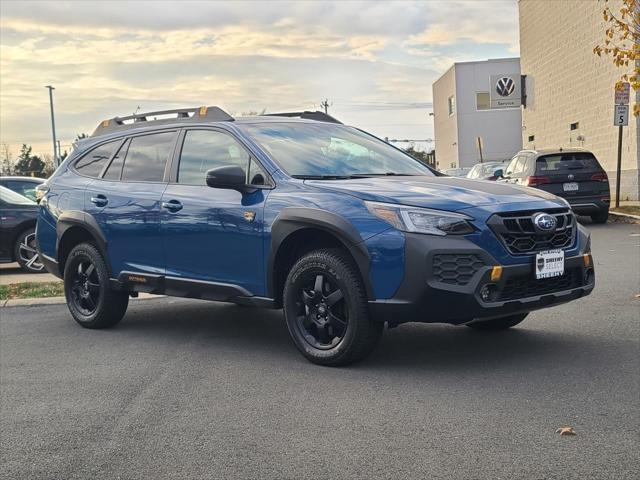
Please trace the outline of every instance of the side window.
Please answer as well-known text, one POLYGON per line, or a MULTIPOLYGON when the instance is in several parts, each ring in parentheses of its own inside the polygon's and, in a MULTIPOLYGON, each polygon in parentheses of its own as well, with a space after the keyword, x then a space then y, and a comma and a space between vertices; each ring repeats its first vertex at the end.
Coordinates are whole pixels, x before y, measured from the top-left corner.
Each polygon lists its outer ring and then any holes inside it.
POLYGON ((102 145, 92 150, 80 158, 73 166, 76 171, 82 175, 83 175, 95 178, 99 177, 103 169, 122 140, 117 140, 102 145))
POLYGON ((165 167, 174 147, 176 132, 161 133, 146 135, 132 138, 128 148, 122 172, 122 181, 128 181, 163 182, 165 167))
POLYGON ((122 168, 129 144, 129 141, 126 141, 121 147, 114 157, 106 171, 102 179, 110 180, 114 180, 119 181, 121 177, 122 168))
POLYGON ((505 175, 509 176, 513 174, 515 170, 518 160, 519 156, 514 156, 507 167, 505 171, 505 175))
POLYGON ((192 185, 206 185, 206 172, 211 169, 228 165, 237 165, 247 172, 249 161, 249 155, 238 143, 234 138, 227 134, 218 131, 208 130, 188 130, 185 135, 184 141, 181 153, 177 179, 178 183, 192 185))

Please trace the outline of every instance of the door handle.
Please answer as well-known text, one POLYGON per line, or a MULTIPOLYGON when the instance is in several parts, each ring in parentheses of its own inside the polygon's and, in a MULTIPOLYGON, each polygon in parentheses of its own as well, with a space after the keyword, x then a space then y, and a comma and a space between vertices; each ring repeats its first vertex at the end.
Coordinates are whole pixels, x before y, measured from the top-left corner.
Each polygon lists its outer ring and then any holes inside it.
POLYGON ((97 206, 101 207, 107 205, 108 201, 108 200, 105 195, 99 194, 94 197, 90 197, 90 201, 97 206))
POLYGON ((176 212, 182 209, 184 207, 183 206, 179 201, 175 200, 171 200, 167 202, 162 202, 162 207, 172 212, 176 212))

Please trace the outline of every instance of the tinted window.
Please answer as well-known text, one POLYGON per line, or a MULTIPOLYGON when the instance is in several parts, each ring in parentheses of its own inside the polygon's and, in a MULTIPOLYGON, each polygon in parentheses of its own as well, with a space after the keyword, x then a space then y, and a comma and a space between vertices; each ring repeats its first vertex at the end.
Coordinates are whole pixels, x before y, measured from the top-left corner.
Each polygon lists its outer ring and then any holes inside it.
POLYGON ((167 132, 131 138, 124 164, 122 175, 122 181, 135 181, 160 182, 163 180, 166 163, 173 149, 176 132, 167 132))
POLYGON ((7 188, 0 186, 0 200, 5 203, 17 205, 35 205, 35 202, 7 188))
POLYGON ((194 185, 206 185, 206 172, 211 169, 228 165, 237 165, 247 171, 249 156, 233 137, 218 131, 204 130, 190 130, 186 132, 181 154, 178 175, 178 183, 194 185))
POLYGON ((574 170, 600 171, 601 167, 593 154, 586 152, 579 152, 577 153, 566 153, 550 155, 539 157, 536 161, 536 173, 544 172, 549 173, 565 173, 574 170))
POLYGON ((35 193, 35 189, 38 183, 26 181, 13 181, 9 180, 11 181, 6 182, 6 187, 13 191, 30 199, 35 201, 36 198, 35 193))
POLYGON ((127 140, 122 146, 114 157, 109 166, 103 177, 104 179, 111 180, 120 180, 124 158, 126 155, 129 143, 127 140))
POLYGON ((110 142, 96 148, 91 151, 78 160, 74 165, 75 170, 80 174, 91 177, 98 177, 119 144, 120 144, 121 140, 110 142))

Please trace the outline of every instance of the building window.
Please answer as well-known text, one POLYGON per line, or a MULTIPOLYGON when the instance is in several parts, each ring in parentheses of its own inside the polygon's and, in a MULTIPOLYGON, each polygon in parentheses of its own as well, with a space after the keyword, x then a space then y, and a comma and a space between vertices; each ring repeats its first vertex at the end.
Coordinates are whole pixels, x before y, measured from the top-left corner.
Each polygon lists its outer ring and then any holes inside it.
POLYGON ((579 126, 579 122, 575 122, 570 124, 570 129, 571 131, 578 130, 579 126))
POLYGON ((535 135, 529 135, 528 138, 528 142, 533 142, 535 139, 535 135))
POLYGON ((476 109, 479 110, 486 110, 490 108, 490 96, 488 92, 476 92, 476 109))
POLYGON ((450 96, 448 99, 448 111, 450 117, 456 113, 456 105, 455 96, 450 96))

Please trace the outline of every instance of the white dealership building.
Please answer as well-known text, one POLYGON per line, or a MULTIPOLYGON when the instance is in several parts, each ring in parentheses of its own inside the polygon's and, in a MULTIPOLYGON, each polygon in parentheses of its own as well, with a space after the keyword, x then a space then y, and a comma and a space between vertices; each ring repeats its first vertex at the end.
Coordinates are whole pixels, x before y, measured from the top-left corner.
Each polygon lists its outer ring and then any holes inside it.
POLYGON ((480 61, 454 63, 433 85, 433 101, 436 159, 438 169, 459 168, 470 167, 481 161, 500 161, 509 159, 522 148, 522 128, 520 62, 520 58, 503 58, 480 61))

